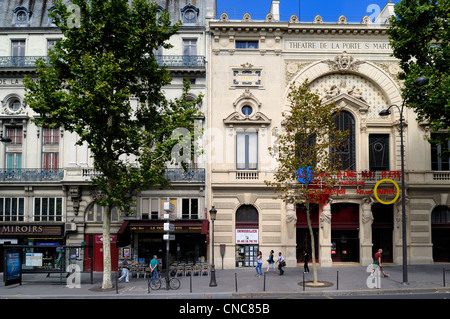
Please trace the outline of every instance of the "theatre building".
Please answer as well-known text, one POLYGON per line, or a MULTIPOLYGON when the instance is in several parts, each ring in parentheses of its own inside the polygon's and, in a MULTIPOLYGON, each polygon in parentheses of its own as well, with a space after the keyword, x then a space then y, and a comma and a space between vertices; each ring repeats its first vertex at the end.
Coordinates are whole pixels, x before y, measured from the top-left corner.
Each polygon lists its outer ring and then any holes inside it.
MULTIPOLYGON (((402 264, 402 237, 401 206, 401 165, 399 112, 392 106, 390 116, 381 117, 379 113, 394 104, 402 106, 401 83, 398 79, 399 65, 393 56, 386 31, 389 26, 386 21, 393 11, 393 3, 388 3, 375 18, 361 15, 361 21, 349 23, 344 15, 333 21, 324 21, 318 14, 313 21, 299 21, 296 15, 284 19, 279 17, 279 1, 272 1, 270 11, 263 20, 254 20, 250 12, 235 21, 224 12, 218 20, 210 22, 212 52, 209 65, 211 78, 209 92, 211 100, 208 111, 209 164, 208 207, 214 205, 218 212, 214 232, 216 264, 221 262, 222 251, 225 268, 254 266, 256 250, 262 251, 264 261, 271 250, 282 252, 289 266, 295 265, 301 258, 304 249, 311 250, 311 243, 304 209, 276 199, 274 191, 263 182, 272 178, 278 163, 269 153, 268 147, 276 145, 277 133, 283 131, 283 112, 289 112, 288 92, 291 84, 300 84, 308 79, 311 89, 319 95, 324 103, 335 102, 342 110, 337 121, 338 129, 350 131, 347 139, 340 150, 343 160, 336 187, 330 191, 329 198, 324 206, 313 208, 311 217, 316 246, 316 257, 321 266, 331 266, 337 262, 350 262, 362 265, 371 263, 375 251, 382 247, 384 261, 402 264)), ((448 160, 437 156, 442 150, 424 139, 433 134, 425 123, 418 123, 414 111, 405 108, 403 132, 405 144, 406 224, 408 263, 415 264, 449 261, 450 215, 450 174, 448 160)))

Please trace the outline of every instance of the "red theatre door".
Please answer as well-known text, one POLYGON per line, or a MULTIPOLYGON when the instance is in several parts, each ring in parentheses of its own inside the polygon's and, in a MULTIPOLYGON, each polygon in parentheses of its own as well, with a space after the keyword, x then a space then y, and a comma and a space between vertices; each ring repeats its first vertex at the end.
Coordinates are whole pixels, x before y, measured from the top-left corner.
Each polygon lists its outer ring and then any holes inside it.
MULTIPOLYGON (((92 245, 93 247, 94 268, 93 271, 103 271, 103 235, 100 235, 86 235, 86 241, 88 245, 92 245)), ((117 271, 118 267, 118 257, 117 238, 117 234, 110 235, 111 241, 111 259, 112 271, 117 271)))
POLYGON ((331 222, 332 261, 337 262, 359 262, 359 205, 350 203, 338 203, 331 205, 331 211, 332 215, 331 222))

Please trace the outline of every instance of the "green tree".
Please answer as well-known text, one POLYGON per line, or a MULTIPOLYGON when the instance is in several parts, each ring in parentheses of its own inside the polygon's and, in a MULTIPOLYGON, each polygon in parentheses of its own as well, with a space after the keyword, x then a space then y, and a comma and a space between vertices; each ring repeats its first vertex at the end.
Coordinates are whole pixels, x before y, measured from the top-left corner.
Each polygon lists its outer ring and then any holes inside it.
POLYGON ((326 204, 331 189, 336 181, 334 177, 340 169, 340 162, 338 148, 349 132, 339 130, 335 124, 335 118, 340 111, 334 104, 324 103, 317 94, 310 91, 308 81, 306 81, 301 85, 297 87, 292 83, 288 97, 290 104, 290 108, 288 112, 282 114, 284 119, 284 131, 280 133, 277 146, 269 148, 272 155, 278 158, 278 164, 272 181, 266 181, 267 185, 272 186, 280 198, 295 205, 305 205, 307 221, 310 235, 313 266, 314 284, 319 284, 317 276, 317 269, 315 259, 316 253, 313 233, 310 216, 310 203, 321 205, 326 204))
MULTIPOLYGON (((103 238, 110 238, 111 209, 116 206, 121 212, 130 213, 129 208, 133 203, 133 196, 142 189, 157 186, 162 187, 170 183, 163 177, 167 162, 173 160, 172 150, 181 140, 178 135, 174 140, 171 133, 180 126, 192 132, 194 120, 197 115, 199 99, 188 103, 186 97, 189 86, 185 81, 182 97, 174 101, 166 101, 161 89, 171 81, 168 71, 158 65, 153 52, 159 47, 169 48, 168 39, 177 32, 179 25, 171 25, 168 12, 158 13, 158 5, 145 0, 73 0, 73 5, 68 7, 58 0, 51 15, 55 24, 61 30, 63 37, 49 54, 49 61, 40 60, 36 63, 37 83, 28 78, 24 81, 26 90, 26 102, 39 115, 34 118, 36 125, 48 127, 60 127, 79 136, 78 145, 86 143, 94 160, 94 169, 100 173, 92 179, 98 203, 106 208, 103 218, 103 238), (138 101, 132 106, 131 99, 138 101)), ((112 288, 110 245, 109 240, 103 240, 104 269, 102 289, 112 288)))
POLYGON ((399 59, 402 71, 399 75, 400 80, 405 80, 403 91, 406 105, 414 109, 418 115, 418 121, 424 121, 429 123, 432 130, 445 132, 439 139, 434 141, 438 144, 442 144, 450 139, 450 47, 449 43, 450 37, 450 0, 404 0, 395 4, 395 16, 390 17, 388 33, 394 56, 399 59), (414 87, 414 82, 420 75, 430 79, 425 91, 414 87), (407 90, 411 90, 407 97, 406 94, 407 90))

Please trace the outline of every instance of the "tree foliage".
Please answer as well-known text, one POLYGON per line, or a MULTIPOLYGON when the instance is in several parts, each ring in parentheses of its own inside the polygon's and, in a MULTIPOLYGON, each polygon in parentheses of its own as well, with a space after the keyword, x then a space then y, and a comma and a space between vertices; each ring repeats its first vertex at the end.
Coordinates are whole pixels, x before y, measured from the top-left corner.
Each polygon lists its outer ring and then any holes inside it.
MULTIPOLYGON (((79 145, 86 143, 94 160, 94 169, 100 173, 91 181, 100 195, 96 199, 106 210, 103 219, 103 236, 108 239, 111 207, 118 207, 123 211, 133 204, 133 197, 140 189, 167 185, 168 181, 163 177, 167 162, 172 160, 172 149, 180 140, 172 138, 172 131, 181 127, 192 133, 195 118, 198 114, 198 104, 202 98, 188 102, 187 97, 189 86, 185 80, 182 97, 173 101, 167 101, 161 89, 171 81, 169 73, 165 68, 158 65, 153 52, 160 47, 171 48, 167 41, 179 28, 179 24, 171 25, 168 11, 158 12, 158 7, 155 3, 143 0, 72 0, 75 6, 67 7, 62 1, 58 0, 50 17, 61 31, 63 37, 49 53, 49 61, 38 60, 36 72, 39 80, 35 82, 29 78, 24 81, 26 89, 26 102, 39 115, 34 118, 36 125, 50 127, 63 127, 66 131, 77 133, 79 145)), ((104 246, 105 272, 110 274, 109 247, 104 246)), ((103 288, 111 286, 110 278, 104 277, 103 288)), ((103 245, 110 245, 106 239, 103 245)))
POLYGON ((305 205, 311 240, 311 246, 314 274, 314 282, 317 282, 317 274, 315 264, 314 238, 311 225, 310 214, 310 203, 322 205, 326 203, 331 189, 334 185, 336 173, 340 170, 340 161, 338 149, 349 132, 339 130, 335 124, 335 118, 339 115, 339 110, 334 103, 324 103, 317 94, 310 91, 308 80, 298 86, 291 84, 289 93, 290 109, 282 114, 284 119, 284 128, 279 135, 279 140, 276 146, 270 148, 271 155, 278 157, 278 164, 272 181, 266 181, 266 184, 273 187, 279 197, 286 202, 290 202, 296 205, 305 205), (301 184, 299 178, 304 179, 301 184))
POLYGON ((445 131, 440 140, 434 141, 439 144, 450 139, 450 44, 450 0, 403 0, 395 5, 395 16, 391 17, 388 32, 394 56, 399 59, 402 70, 399 76, 401 80, 405 80, 403 92, 406 99, 406 105, 414 109, 418 115, 418 120, 428 122, 434 131, 445 131), (413 83, 420 76, 428 77, 429 81, 426 90, 415 88, 413 83), (406 96, 408 89, 410 93, 406 96))

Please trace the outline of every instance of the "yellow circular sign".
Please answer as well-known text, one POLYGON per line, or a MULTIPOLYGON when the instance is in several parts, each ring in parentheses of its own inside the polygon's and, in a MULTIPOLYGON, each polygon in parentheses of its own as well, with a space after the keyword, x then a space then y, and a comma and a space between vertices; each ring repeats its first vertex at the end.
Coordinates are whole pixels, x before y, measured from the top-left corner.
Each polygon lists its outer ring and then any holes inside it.
POLYGON ((397 200, 400 195, 400 190, 398 185, 394 180, 390 179, 382 179, 376 183, 374 188, 373 193, 376 199, 381 203, 387 205, 392 204, 397 200), (392 200, 388 202, 381 200, 378 196, 378 191, 377 193, 378 187, 379 185, 384 182, 390 182, 395 186, 396 190, 396 195, 393 200, 392 200))

